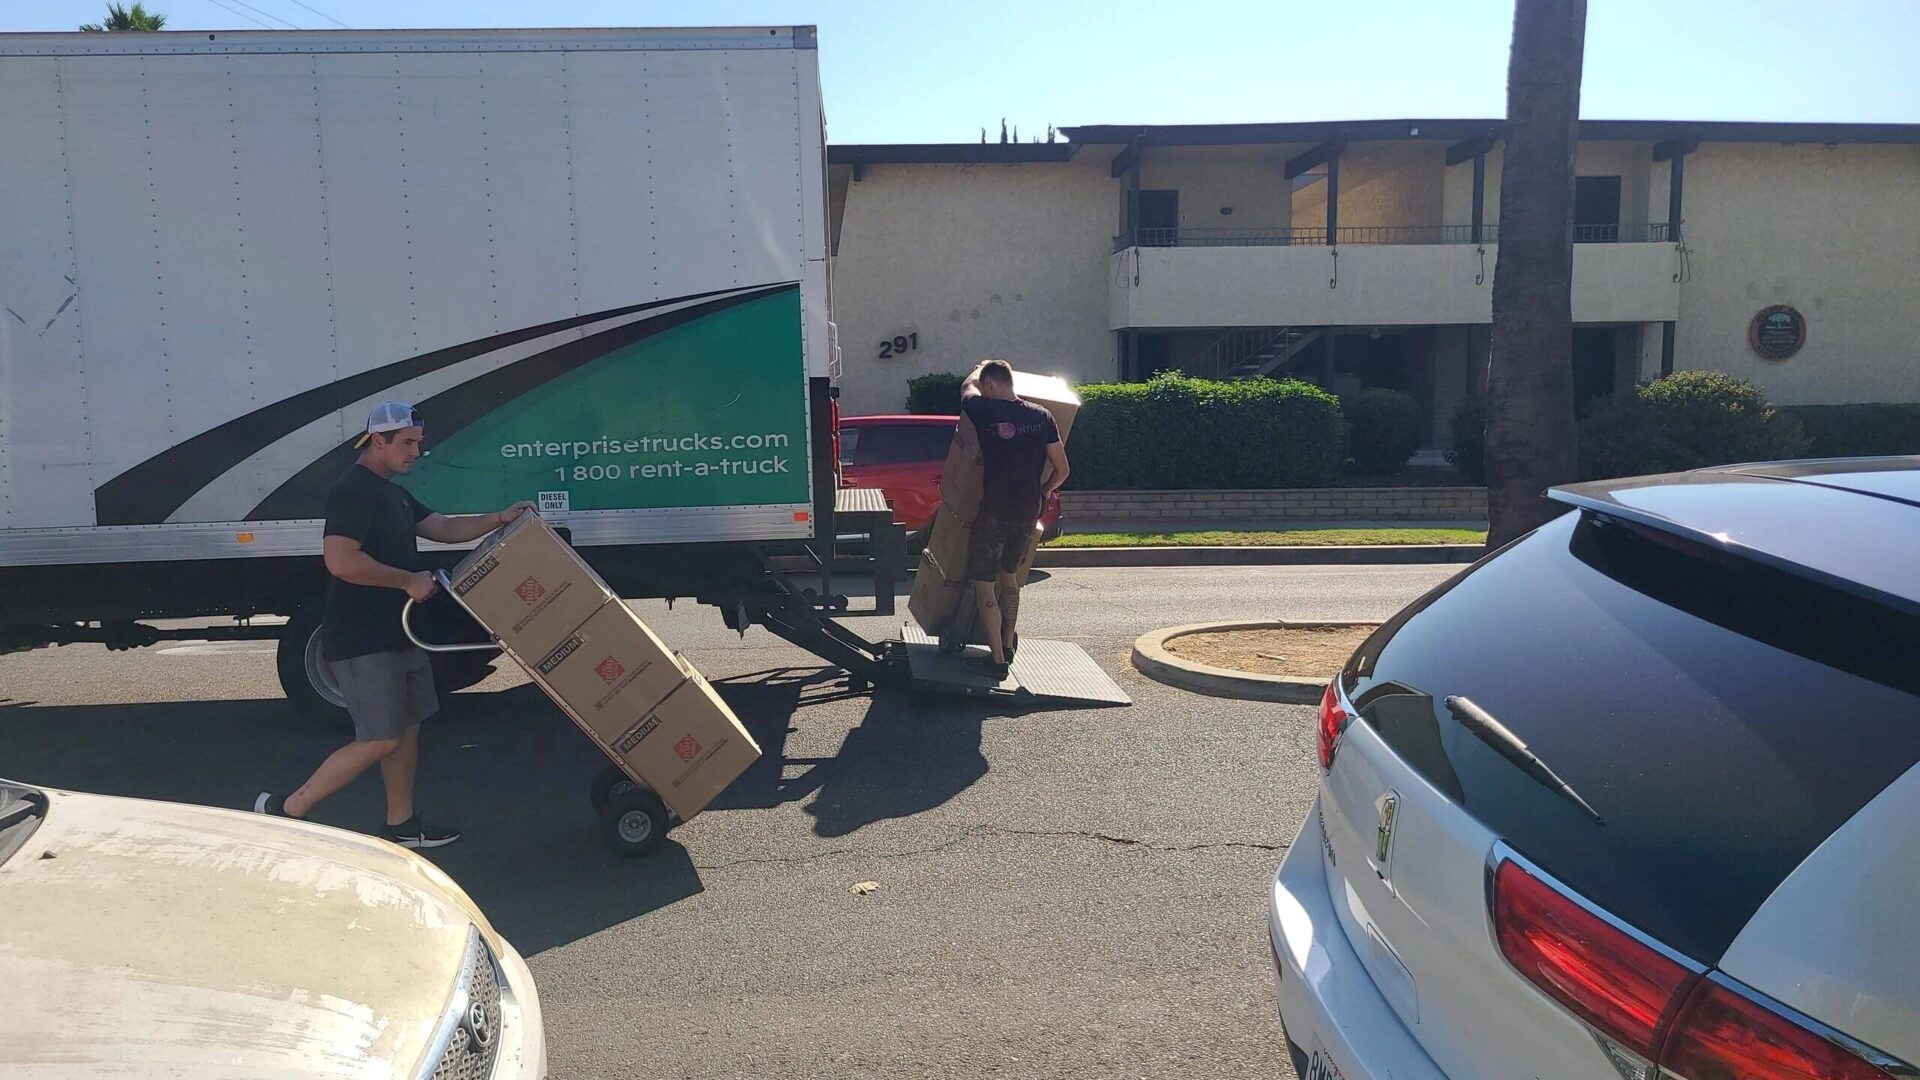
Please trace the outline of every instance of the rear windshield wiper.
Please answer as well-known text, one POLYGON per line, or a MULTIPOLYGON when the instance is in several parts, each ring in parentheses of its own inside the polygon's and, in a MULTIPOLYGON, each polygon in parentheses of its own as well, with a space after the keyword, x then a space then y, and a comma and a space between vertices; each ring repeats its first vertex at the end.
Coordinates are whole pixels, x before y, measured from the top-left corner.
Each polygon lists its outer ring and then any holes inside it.
POLYGON ((1578 806, 1597 824, 1605 824, 1599 814, 1571 787, 1533 753, 1522 740, 1490 714, 1467 698, 1456 695, 1447 697, 1444 703, 1456 720, 1471 733, 1540 784, 1553 790, 1578 806))

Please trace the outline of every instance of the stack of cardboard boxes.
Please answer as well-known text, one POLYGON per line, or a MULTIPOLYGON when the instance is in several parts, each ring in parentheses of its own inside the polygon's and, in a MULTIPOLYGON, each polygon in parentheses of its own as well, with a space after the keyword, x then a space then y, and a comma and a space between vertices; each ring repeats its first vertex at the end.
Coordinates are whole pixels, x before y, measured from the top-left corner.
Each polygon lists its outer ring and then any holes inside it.
MULTIPOLYGON (((910 613, 928 634, 943 635, 955 614, 971 614, 972 595, 966 572, 967 550, 983 496, 983 477, 979 435, 963 413, 944 464, 940 488, 941 502, 928 542, 920 560, 909 604, 910 613)), ((1062 442, 1066 442, 1081 401, 1068 384, 1059 378, 1015 372, 1015 392, 1024 399, 1050 411, 1062 442)), ((998 599, 1006 621, 1017 620, 1020 590, 1028 578, 1037 545, 1038 534, 1029 546, 1011 590, 1002 589, 998 599)), ((985 644, 984 628, 974 624, 963 638, 965 644, 985 644)))
POLYGON ((453 591, 505 648, 592 737, 619 758, 684 821, 700 811, 761 755, 758 746, 706 680, 643 624, 553 529, 533 514, 525 514, 481 544, 452 573, 453 591))

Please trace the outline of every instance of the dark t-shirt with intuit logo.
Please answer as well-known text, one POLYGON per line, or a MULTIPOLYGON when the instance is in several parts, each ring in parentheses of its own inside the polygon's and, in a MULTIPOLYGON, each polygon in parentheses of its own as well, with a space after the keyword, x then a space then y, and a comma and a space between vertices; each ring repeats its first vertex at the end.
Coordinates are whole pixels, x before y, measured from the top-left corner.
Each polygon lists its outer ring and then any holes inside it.
POLYGON ((978 432, 983 466, 983 498, 978 516, 1005 522, 1036 521, 1042 512, 1041 477, 1048 455, 1048 447, 1060 441, 1054 418, 1046 409, 1021 399, 1005 400, 976 396, 964 399, 961 407, 978 432))
MULTIPOLYGON (((324 534, 359 541, 362 551, 379 563, 406 571, 422 570, 418 554, 416 524, 434 513, 402 487, 356 463, 342 476, 330 493, 326 502, 324 534)), ((333 578, 323 621, 322 638, 324 657, 331 662, 411 646, 398 622, 408 594, 398 589, 357 585, 333 578)))

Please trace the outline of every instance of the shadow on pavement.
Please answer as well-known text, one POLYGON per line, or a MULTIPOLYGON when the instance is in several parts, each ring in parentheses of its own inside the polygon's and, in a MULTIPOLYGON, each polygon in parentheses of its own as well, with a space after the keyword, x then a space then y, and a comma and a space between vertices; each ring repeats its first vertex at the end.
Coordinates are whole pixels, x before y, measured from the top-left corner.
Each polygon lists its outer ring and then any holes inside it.
MULTIPOLYGON (((588 785, 606 760, 535 687, 525 685, 501 692, 459 694, 423 731, 418 804, 428 817, 462 828, 463 842, 428 854, 469 892, 499 930, 527 955, 567 943, 700 893, 700 877, 686 849, 671 840, 645 860, 622 860, 605 849, 589 802, 588 785)), ((715 802, 711 811, 765 809, 806 799, 816 836, 842 837, 874 822, 919 814, 955 798, 989 771, 980 746, 983 719, 1004 713, 961 699, 924 699, 897 692, 851 694, 837 668, 779 668, 715 683, 763 749, 763 757, 715 802), (858 698, 867 702, 865 715, 832 756, 789 755, 788 744, 810 707, 858 698)), ((299 784, 341 740, 304 723, 279 699, 52 706, 0 698, 0 777, 85 792, 243 809, 262 788, 284 793, 299 784)), ((378 828, 384 807, 380 785, 371 772, 318 808, 313 820, 362 832, 378 828)))
MULTIPOLYGON (((529 956, 649 913, 702 891, 701 881, 686 850, 671 840, 644 860, 618 859, 603 846, 587 788, 604 759, 535 688, 525 686, 498 693, 461 695, 423 728, 419 804, 427 816, 462 828, 462 843, 425 853, 460 883, 504 935, 529 956)), ((239 809, 263 787, 284 793, 302 780, 340 741, 307 725, 279 700, 231 700, 53 707, 0 699, 0 776, 48 787, 239 809)), ((361 832, 378 828, 384 807, 380 783, 371 772, 319 807, 313 820, 361 832)))
POLYGON ((814 834, 824 837, 842 837, 877 821, 911 816, 938 807, 964 791, 989 771, 981 749, 982 723, 987 716, 1005 714, 962 700, 926 699, 898 692, 876 691, 871 696, 846 694, 844 673, 834 668, 784 668, 718 681, 715 685, 762 747, 763 757, 715 803, 716 808, 768 807, 815 796, 803 810, 815 819, 814 834), (806 706, 861 696, 869 702, 861 724, 848 733, 836 756, 828 758, 789 755, 787 738, 797 730, 786 719, 801 715, 806 706))

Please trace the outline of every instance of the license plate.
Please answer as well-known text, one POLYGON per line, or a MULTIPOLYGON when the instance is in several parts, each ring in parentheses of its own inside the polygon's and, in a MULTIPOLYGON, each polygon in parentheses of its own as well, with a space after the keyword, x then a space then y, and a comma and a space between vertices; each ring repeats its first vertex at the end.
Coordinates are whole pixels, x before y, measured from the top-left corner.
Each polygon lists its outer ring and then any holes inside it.
POLYGON ((1344 1075, 1324 1049, 1316 1044, 1310 1057, 1308 1068, 1301 1080, 1344 1080, 1344 1075))

